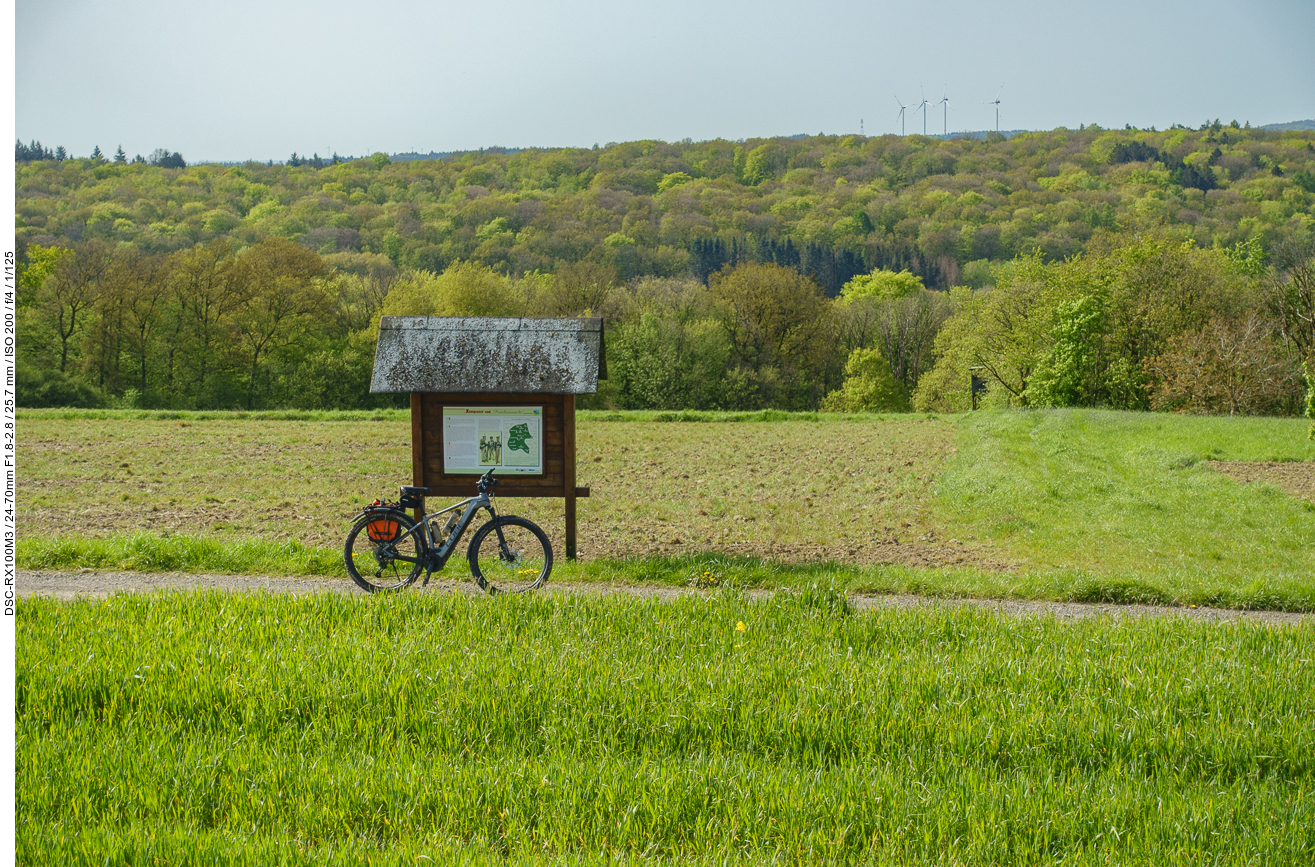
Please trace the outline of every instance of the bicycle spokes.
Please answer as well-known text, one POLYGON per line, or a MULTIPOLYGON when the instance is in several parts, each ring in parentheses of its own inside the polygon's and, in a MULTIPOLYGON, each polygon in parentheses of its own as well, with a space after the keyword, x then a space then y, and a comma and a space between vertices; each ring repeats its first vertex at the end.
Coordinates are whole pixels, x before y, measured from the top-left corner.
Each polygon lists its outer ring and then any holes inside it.
POLYGON ((538 587, 546 578, 552 566, 551 549, 541 530, 530 522, 513 516, 506 516, 481 528, 472 540, 469 556, 472 570, 478 582, 489 592, 520 592, 538 587))

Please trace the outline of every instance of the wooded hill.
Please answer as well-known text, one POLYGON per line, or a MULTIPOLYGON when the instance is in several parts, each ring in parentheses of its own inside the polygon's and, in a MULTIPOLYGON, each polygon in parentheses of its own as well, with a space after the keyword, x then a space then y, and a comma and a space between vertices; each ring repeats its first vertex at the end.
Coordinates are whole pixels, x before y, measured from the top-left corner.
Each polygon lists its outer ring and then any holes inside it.
POLYGON ((394 404, 398 398, 367 394, 379 315, 605 316, 610 379, 593 403, 627 408, 956 409, 967 407, 970 369, 988 380, 990 402, 1032 406, 1088 405, 1228 413, 1299 412, 1303 361, 1315 362, 1315 133, 1250 130, 1213 124, 1199 130, 1140 131, 1068 130, 975 140, 834 137, 670 144, 640 141, 599 149, 470 154, 444 160, 391 162, 386 155, 334 165, 168 166, 86 159, 34 159, 18 162, 18 393, 21 406, 102 405, 185 408, 353 408, 394 404))
POLYGON ((163 167, 85 159, 24 161, 16 166, 18 239, 47 246, 98 238, 149 253, 175 251, 222 237, 243 248, 269 236, 291 239, 326 256, 339 268, 360 271, 381 255, 398 267, 440 272, 455 261, 476 261, 513 276, 586 260, 615 267, 622 282, 644 275, 699 278, 743 260, 776 262, 810 274, 832 296, 853 276, 875 268, 908 269, 932 288, 988 283, 991 264, 1039 249, 1049 261, 1079 253, 1098 229, 1156 224, 1203 247, 1228 246, 1254 237, 1267 248, 1315 223, 1315 132, 1242 129, 1215 123, 1198 130, 1110 131, 1094 127, 980 139, 833 136, 674 143, 639 141, 592 149, 549 149, 465 154, 443 160, 392 162, 384 155, 326 167, 274 165, 163 167))

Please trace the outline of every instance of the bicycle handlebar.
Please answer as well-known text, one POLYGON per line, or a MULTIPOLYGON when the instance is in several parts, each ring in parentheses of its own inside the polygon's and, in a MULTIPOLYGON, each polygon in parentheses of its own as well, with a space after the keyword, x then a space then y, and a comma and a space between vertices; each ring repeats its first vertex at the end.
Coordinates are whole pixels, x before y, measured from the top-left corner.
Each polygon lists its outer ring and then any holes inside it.
POLYGON ((499 481, 493 475, 496 468, 490 468, 487 472, 480 477, 477 483, 477 489, 480 493, 484 493, 491 489, 499 481))

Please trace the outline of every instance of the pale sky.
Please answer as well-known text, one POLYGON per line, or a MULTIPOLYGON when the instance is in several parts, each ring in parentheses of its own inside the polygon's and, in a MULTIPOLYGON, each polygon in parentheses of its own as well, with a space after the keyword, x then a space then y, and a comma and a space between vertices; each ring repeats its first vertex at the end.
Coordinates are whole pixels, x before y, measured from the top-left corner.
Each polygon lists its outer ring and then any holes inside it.
MULTIPOLYGON (((1214 118, 1259 124, 1315 118, 1315 3, 1310 0, 1105 0, 1021 0, 1017 2, 848 0, 738 0, 467 2, 399 0, 293 2, 238 0, 209 4, 154 0, 18 0, 16 7, 16 135, 85 156, 95 144, 110 155, 120 143, 130 156, 164 147, 196 160, 286 159, 292 151, 308 154, 462 150, 490 146, 579 146, 647 138, 675 141, 814 133, 899 132, 897 96, 906 103, 949 97, 948 130, 994 129, 997 91, 1002 129, 1048 129, 1094 122, 1106 127, 1192 125, 1214 118)), ((943 130, 942 108, 931 107, 925 124, 929 133, 943 130)), ((909 114, 907 132, 922 132, 923 116, 909 114)))

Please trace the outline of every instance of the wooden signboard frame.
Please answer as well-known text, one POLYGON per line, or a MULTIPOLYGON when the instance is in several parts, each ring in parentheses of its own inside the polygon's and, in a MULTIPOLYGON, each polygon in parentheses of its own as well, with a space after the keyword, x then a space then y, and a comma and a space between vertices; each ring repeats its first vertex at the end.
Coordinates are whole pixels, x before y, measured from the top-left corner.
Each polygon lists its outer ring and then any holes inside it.
MULTIPOLYGON (((443 408, 488 406, 507 407, 543 407, 542 474, 500 476, 496 494, 501 497, 560 497, 565 498, 566 558, 576 559, 577 523, 577 498, 590 496, 590 488, 576 486, 575 396, 571 394, 423 393, 411 392, 413 485, 430 488, 429 496, 457 499, 473 496, 476 476, 469 473, 448 473, 444 464, 443 425, 443 408)), ((424 509, 417 509, 418 520, 424 509)))

